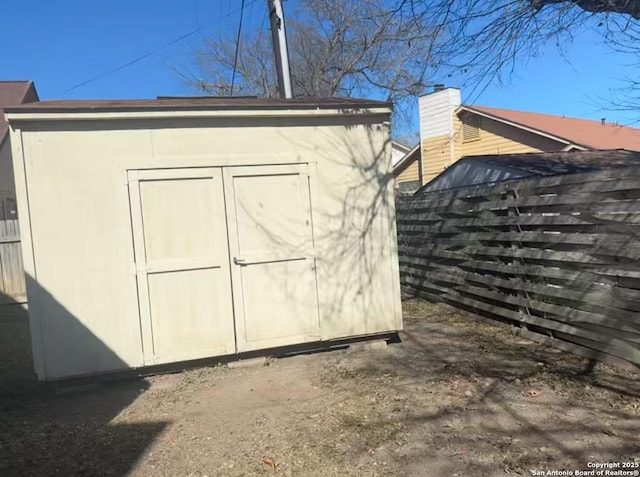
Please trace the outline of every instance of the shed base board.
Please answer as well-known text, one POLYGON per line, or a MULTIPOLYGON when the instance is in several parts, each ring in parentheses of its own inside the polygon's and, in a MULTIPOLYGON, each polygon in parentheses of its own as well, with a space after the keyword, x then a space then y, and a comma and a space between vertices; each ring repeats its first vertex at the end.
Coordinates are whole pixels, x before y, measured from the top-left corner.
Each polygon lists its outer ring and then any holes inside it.
POLYGON ((390 331, 381 333, 338 339, 312 342, 253 351, 230 355, 213 357, 167 364, 157 365, 90 375, 46 380, 46 382, 54 385, 58 383, 74 387, 88 385, 92 383, 117 381, 163 374, 175 373, 197 368, 222 365, 243 360, 248 360, 260 358, 282 358, 299 355, 333 351, 347 349, 353 345, 371 343, 402 343, 398 331, 390 331))

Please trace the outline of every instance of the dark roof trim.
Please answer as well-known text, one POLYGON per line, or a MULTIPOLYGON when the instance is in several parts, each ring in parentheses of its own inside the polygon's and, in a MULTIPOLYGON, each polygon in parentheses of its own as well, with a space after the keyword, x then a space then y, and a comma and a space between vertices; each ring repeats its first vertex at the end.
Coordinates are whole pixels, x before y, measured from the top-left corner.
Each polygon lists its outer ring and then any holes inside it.
POLYGON ((318 99, 308 98, 301 99, 229 98, 183 98, 179 99, 117 100, 80 100, 46 101, 14 107, 4 108, 7 113, 83 113, 153 111, 194 111, 217 110, 288 110, 323 109, 340 109, 345 110, 375 108, 392 108, 393 104, 389 102, 359 99, 343 98, 322 98, 318 99))

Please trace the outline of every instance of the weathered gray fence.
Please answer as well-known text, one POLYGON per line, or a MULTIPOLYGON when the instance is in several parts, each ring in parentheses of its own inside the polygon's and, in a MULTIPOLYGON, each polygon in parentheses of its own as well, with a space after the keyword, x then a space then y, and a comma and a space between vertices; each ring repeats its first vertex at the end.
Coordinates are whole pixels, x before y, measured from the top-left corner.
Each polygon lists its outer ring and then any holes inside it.
POLYGON ((591 357, 601 359, 610 356, 640 365, 640 168, 623 169, 503 182, 497 185, 423 194, 398 199, 397 214, 401 283, 405 291, 435 301, 442 301, 467 311, 517 326, 526 336, 552 341, 560 347, 591 357))
POLYGON ((25 279, 22 259, 19 224, 18 220, 0 220, 0 304, 15 303, 26 303, 26 292, 25 279))

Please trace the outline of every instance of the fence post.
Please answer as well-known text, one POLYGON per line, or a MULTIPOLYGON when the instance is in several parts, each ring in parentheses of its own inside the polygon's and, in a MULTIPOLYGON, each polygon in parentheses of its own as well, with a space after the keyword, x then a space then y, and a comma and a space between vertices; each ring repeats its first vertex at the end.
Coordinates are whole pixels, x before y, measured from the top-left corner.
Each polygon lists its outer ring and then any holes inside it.
MULTIPOLYGON (((519 281, 528 282, 526 274, 520 267, 526 265, 525 257, 519 256, 518 251, 523 248, 522 240, 512 240, 510 241, 513 258, 510 265, 514 267, 514 276, 510 279, 516 283, 519 281)), ((531 315, 528 305, 529 301, 529 293, 525 290, 518 290, 516 295, 525 300, 525 306, 518 306, 518 310, 520 317, 520 327, 529 330, 525 320, 527 316, 531 315)), ((505 197, 508 201, 510 194, 516 203, 519 197, 518 190, 510 188, 508 184, 505 188, 505 197)), ((518 206, 514 205, 513 207, 508 207, 507 212, 509 217, 517 217, 521 216, 518 206)), ((509 225, 509 232, 520 234, 523 233, 521 226, 517 223, 509 225)))

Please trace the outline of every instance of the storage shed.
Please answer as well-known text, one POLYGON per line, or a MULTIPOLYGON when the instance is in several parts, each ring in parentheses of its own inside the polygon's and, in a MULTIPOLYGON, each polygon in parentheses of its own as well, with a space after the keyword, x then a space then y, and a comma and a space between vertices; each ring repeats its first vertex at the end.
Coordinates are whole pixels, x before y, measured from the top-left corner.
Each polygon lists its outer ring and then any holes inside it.
POLYGON ((388 103, 348 99, 303 100, 208 98, 111 101, 47 101, 8 109, 27 286, 35 370, 41 380, 68 378, 292 345, 393 332, 402 328, 395 227, 388 103))

